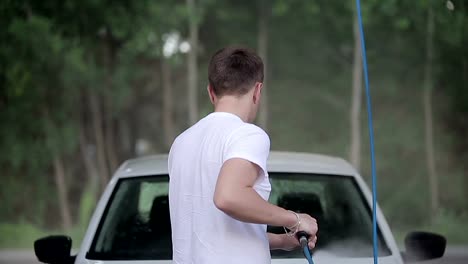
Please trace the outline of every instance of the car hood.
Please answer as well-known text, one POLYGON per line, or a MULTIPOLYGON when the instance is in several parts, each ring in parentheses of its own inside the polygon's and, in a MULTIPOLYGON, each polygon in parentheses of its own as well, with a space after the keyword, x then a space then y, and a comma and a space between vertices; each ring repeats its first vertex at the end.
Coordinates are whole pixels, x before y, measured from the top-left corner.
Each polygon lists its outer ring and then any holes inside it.
MULTIPOLYGON (((322 254, 316 253, 313 258, 315 264, 373 264, 373 258, 350 258, 327 256, 326 254, 322 254)), ((163 260, 159 261, 155 260, 147 261, 106 261, 92 260, 88 260, 84 262, 78 262, 74 264, 121 264, 125 263, 138 264, 172 264, 172 260, 163 260)), ((307 260, 304 258, 291 258, 287 259, 272 259, 272 264, 307 264, 307 260)), ((392 256, 388 256, 386 257, 379 257, 379 264, 402 264, 398 259, 392 256)))
MULTIPOLYGON (((348 258, 344 257, 322 256, 313 256, 313 260, 315 264, 374 264, 373 258, 348 258)), ((308 264, 307 260, 304 258, 300 259, 294 258, 296 259, 273 259, 271 263, 274 264, 308 264)), ((381 264, 403 264, 395 258, 390 256, 388 257, 380 257, 378 261, 381 264)))

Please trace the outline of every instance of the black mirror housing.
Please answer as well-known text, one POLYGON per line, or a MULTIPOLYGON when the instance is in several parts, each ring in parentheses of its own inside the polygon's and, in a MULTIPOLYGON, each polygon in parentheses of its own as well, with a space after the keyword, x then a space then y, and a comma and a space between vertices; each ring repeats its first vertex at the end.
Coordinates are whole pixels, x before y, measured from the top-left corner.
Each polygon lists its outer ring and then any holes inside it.
POLYGON ((74 258, 71 255, 72 240, 69 236, 58 235, 56 236, 50 236, 44 237, 39 239, 34 242, 34 250, 37 258, 40 262, 52 264, 63 264, 72 263, 74 258))
POLYGON ((404 242, 406 251, 402 254, 405 262, 419 261, 432 259, 439 258, 443 256, 445 251, 447 240, 446 242, 446 238, 440 235, 428 232, 416 231, 409 233, 405 238, 404 242))

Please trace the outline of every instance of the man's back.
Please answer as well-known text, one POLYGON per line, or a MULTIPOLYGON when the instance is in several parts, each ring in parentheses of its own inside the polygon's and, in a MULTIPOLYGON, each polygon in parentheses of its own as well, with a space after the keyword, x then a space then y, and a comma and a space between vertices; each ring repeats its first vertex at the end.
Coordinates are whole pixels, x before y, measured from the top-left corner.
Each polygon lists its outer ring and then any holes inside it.
POLYGON ((266 160, 269 148, 269 140, 264 131, 254 125, 245 123, 236 115, 223 112, 216 112, 209 115, 187 130, 178 137, 171 148, 169 159, 169 172, 170 176, 169 197, 172 229, 173 253, 173 263, 270 263, 269 248, 265 225, 253 224, 238 221, 219 210, 213 203, 213 197, 219 172, 224 162, 231 158, 244 158, 258 165, 262 170, 261 176, 253 187, 263 199, 267 200, 271 189, 266 170, 266 160))
POLYGON ((251 50, 243 48, 227 47, 219 50, 212 56, 208 68, 208 94, 215 111, 181 134, 173 143, 169 156, 169 200, 171 219, 173 250, 173 262, 180 264, 215 264, 223 263, 262 264, 270 263, 270 249, 290 250, 300 246, 294 235, 300 231, 310 234, 308 242, 310 248, 314 248, 318 228, 316 220, 309 215, 296 213, 269 203, 268 199, 271 188, 266 167, 270 146, 269 137, 262 129, 252 124, 256 117, 262 96, 264 73, 264 66, 260 57, 251 50), (266 225, 284 227, 286 234, 276 234, 266 233, 266 225))

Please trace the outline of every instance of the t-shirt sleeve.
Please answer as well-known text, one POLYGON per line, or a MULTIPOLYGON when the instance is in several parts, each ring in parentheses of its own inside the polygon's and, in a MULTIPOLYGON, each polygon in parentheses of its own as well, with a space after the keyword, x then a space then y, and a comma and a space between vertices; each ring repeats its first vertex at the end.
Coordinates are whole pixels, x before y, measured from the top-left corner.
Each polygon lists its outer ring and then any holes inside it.
POLYGON ((258 165, 262 170, 261 176, 267 176, 267 167, 266 165, 270 148, 270 140, 267 134, 260 128, 251 124, 246 124, 233 132, 227 141, 223 157, 223 163, 228 160, 234 158, 242 158, 258 165))

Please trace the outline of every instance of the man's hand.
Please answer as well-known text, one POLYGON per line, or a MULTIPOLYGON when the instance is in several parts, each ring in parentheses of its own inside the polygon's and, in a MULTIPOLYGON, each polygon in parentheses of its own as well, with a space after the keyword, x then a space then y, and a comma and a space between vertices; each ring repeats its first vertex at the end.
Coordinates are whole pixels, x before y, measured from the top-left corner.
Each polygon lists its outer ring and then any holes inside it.
MULTIPOLYGON (((270 249, 278 249, 287 251, 291 251, 300 248, 300 244, 297 237, 293 236, 290 236, 286 234, 276 234, 268 233, 269 240, 270 244, 270 249)), ((314 248, 317 240, 317 236, 311 236, 308 245, 310 249, 314 248)))
POLYGON ((299 226, 297 231, 303 231, 309 234, 308 244, 310 249, 313 249, 317 240, 318 225, 316 219, 307 214, 298 214, 299 217, 301 222, 299 226))

